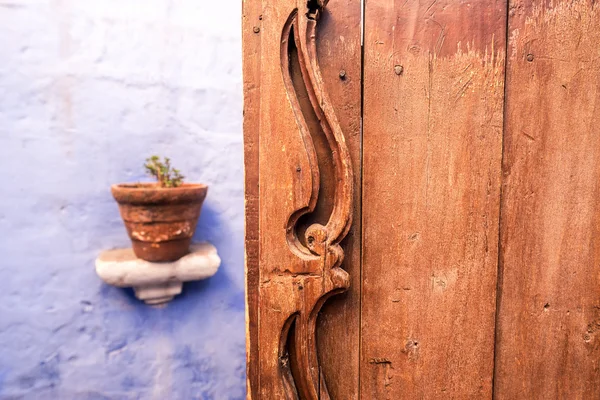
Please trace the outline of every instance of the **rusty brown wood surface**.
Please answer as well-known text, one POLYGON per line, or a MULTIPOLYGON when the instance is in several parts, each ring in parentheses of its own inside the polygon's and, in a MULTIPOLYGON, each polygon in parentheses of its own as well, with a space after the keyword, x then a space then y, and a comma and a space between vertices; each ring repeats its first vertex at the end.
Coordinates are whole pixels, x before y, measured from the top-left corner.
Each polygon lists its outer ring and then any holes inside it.
POLYGON ((317 0, 245 1, 243 17, 244 52, 248 397, 255 399, 413 399, 417 398, 580 399, 600 398, 600 314, 597 189, 600 172, 600 6, 591 0, 547 1, 401 1, 367 0, 365 12, 363 144, 360 136, 361 92, 360 0, 323 2, 317 0))
POLYGON ((506 118, 503 171, 501 238, 501 271, 495 380, 495 397, 501 399, 600 399, 600 216, 598 187, 600 180, 600 5, 590 1, 511 1, 509 13, 506 118))
POLYGON ((363 257, 361 359, 361 399, 405 399, 490 398, 492 391, 497 260, 497 247, 503 112, 506 12, 505 1, 402 1, 368 0, 365 9, 363 170, 363 257))
POLYGON ((358 390, 358 352, 360 283, 360 222, 359 206, 360 162, 360 0, 340 2, 323 12, 321 1, 282 1, 247 2, 244 7, 244 54, 247 221, 247 289, 249 328, 248 355, 248 397, 258 399, 301 399, 356 398, 358 390), (336 293, 340 297, 329 305, 327 300, 336 293))
POLYGON ((246 288, 246 353, 247 399, 258 399, 259 376, 258 337, 258 295, 259 273, 259 223, 258 219, 259 205, 259 188, 258 184, 259 164, 259 129, 260 101, 261 37, 260 33, 261 19, 261 1, 244 0, 242 13, 243 57, 244 123, 243 121, 244 139, 245 199, 245 266, 246 288))
POLYGON ((354 173, 354 211, 353 223, 347 236, 342 245, 345 252, 345 259, 342 268, 348 272, 350 277, 350 286, 345 293, 331 298, 323 307, 317 326, 318 351, 327 386, 332 399, 349 400, 358 399, 359 361, 360 269, 360 251, 361 219, 360 215, 361 189, 361 134, 360 129, 361 107, 361 0, 331 0, 327 5, 319 23, 317 49, 325 86, 343 132, 350 152, 354 173))

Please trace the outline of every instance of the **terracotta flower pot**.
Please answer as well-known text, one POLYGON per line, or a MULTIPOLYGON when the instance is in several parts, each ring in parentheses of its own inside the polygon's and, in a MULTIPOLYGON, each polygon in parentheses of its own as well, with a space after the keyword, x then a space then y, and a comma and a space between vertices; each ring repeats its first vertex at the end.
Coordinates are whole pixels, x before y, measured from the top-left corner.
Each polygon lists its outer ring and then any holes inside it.
POLYGON ((119 205, 120 212, 133 246, 133 251, 138 258, 152 262, 163 262, 174 261, 188 254, 191 240, 196 228, 202 205, 207 193, 208 186, 201 184, 184 184, 175 188, 162 188, 158 184, 148 183, 136 184, 118 184, 111 187, 112 193, 119 205))

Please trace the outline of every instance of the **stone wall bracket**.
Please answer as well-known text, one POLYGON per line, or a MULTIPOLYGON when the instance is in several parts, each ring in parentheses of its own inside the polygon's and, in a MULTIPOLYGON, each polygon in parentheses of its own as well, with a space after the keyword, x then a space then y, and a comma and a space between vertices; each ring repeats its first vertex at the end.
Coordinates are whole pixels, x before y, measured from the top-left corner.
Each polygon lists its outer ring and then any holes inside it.
POLYGON ((183 282, 201 280, 211 277, 217 272, 221 262, 215 247, 209 243, 205 242, 191 245, 189 254, 174 262, 153 263, 139 259, 135 256, 131 248, 109 250, 102 252, 95 262, 97 275, 106 283, 120 288, 132 287, 137 298, 150 305, 166 304, 182 292, 183 282))

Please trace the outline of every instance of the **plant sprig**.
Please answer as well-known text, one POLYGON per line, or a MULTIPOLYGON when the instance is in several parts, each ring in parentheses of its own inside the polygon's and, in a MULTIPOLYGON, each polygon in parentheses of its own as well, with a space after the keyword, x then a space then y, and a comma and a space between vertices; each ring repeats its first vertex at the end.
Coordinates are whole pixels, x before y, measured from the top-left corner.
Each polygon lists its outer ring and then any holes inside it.
POLYGON ((169 158, 165 156, 163 161, 161 161, 159 156, 154 155, 146 159, 146 162, 144 166, 148 174, 155 177, 161 187, 172 188, 180 186, 183 182, 184 177, 179 170, 171 167, 169 158))

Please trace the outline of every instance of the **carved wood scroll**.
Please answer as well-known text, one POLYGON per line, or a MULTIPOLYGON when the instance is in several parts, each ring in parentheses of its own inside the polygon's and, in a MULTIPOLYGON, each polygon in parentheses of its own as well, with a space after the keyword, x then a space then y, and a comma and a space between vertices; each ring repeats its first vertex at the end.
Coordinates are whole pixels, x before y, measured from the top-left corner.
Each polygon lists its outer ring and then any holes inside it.
POLYGON ((281 25, 280 62, 283 98, 279 99, 278 81, 271 84, 273 105, 270 105, 270 119, 278 121, 271 127, 271 137, 261 144, 261 155, 269 166, 268 170, 280 170, 281 183, 276 189, 289 188, 266 195, 278 178, 273 177, 261 187, 265 200, 260 207, 269 208, 268 200, 275 203, 274 197, 281 196, 281 202, 272 205, 273 209, 265 223, 273 224, 285 208, 290 205, 284 230, 276 231, 279 237, 266 233, 261 236, 261 261, 265 266, 260 269, 259 343, 260 367, 259 399, 329 399, 317 352, 316 323, 320 309, 329 298, 348 289, 350 282, 348 273, 341 268, 344 252, 340 244, 351 227, 353 202, 353 175, 350 156, 344 136, 325 89, 317 58, 316 46, 318 21, 327 0, 298 0, 281 25), (287 254, 279 253, 284 246, 287 254), (285 106, 281 105, 284 97, 287 101, 285 106))

